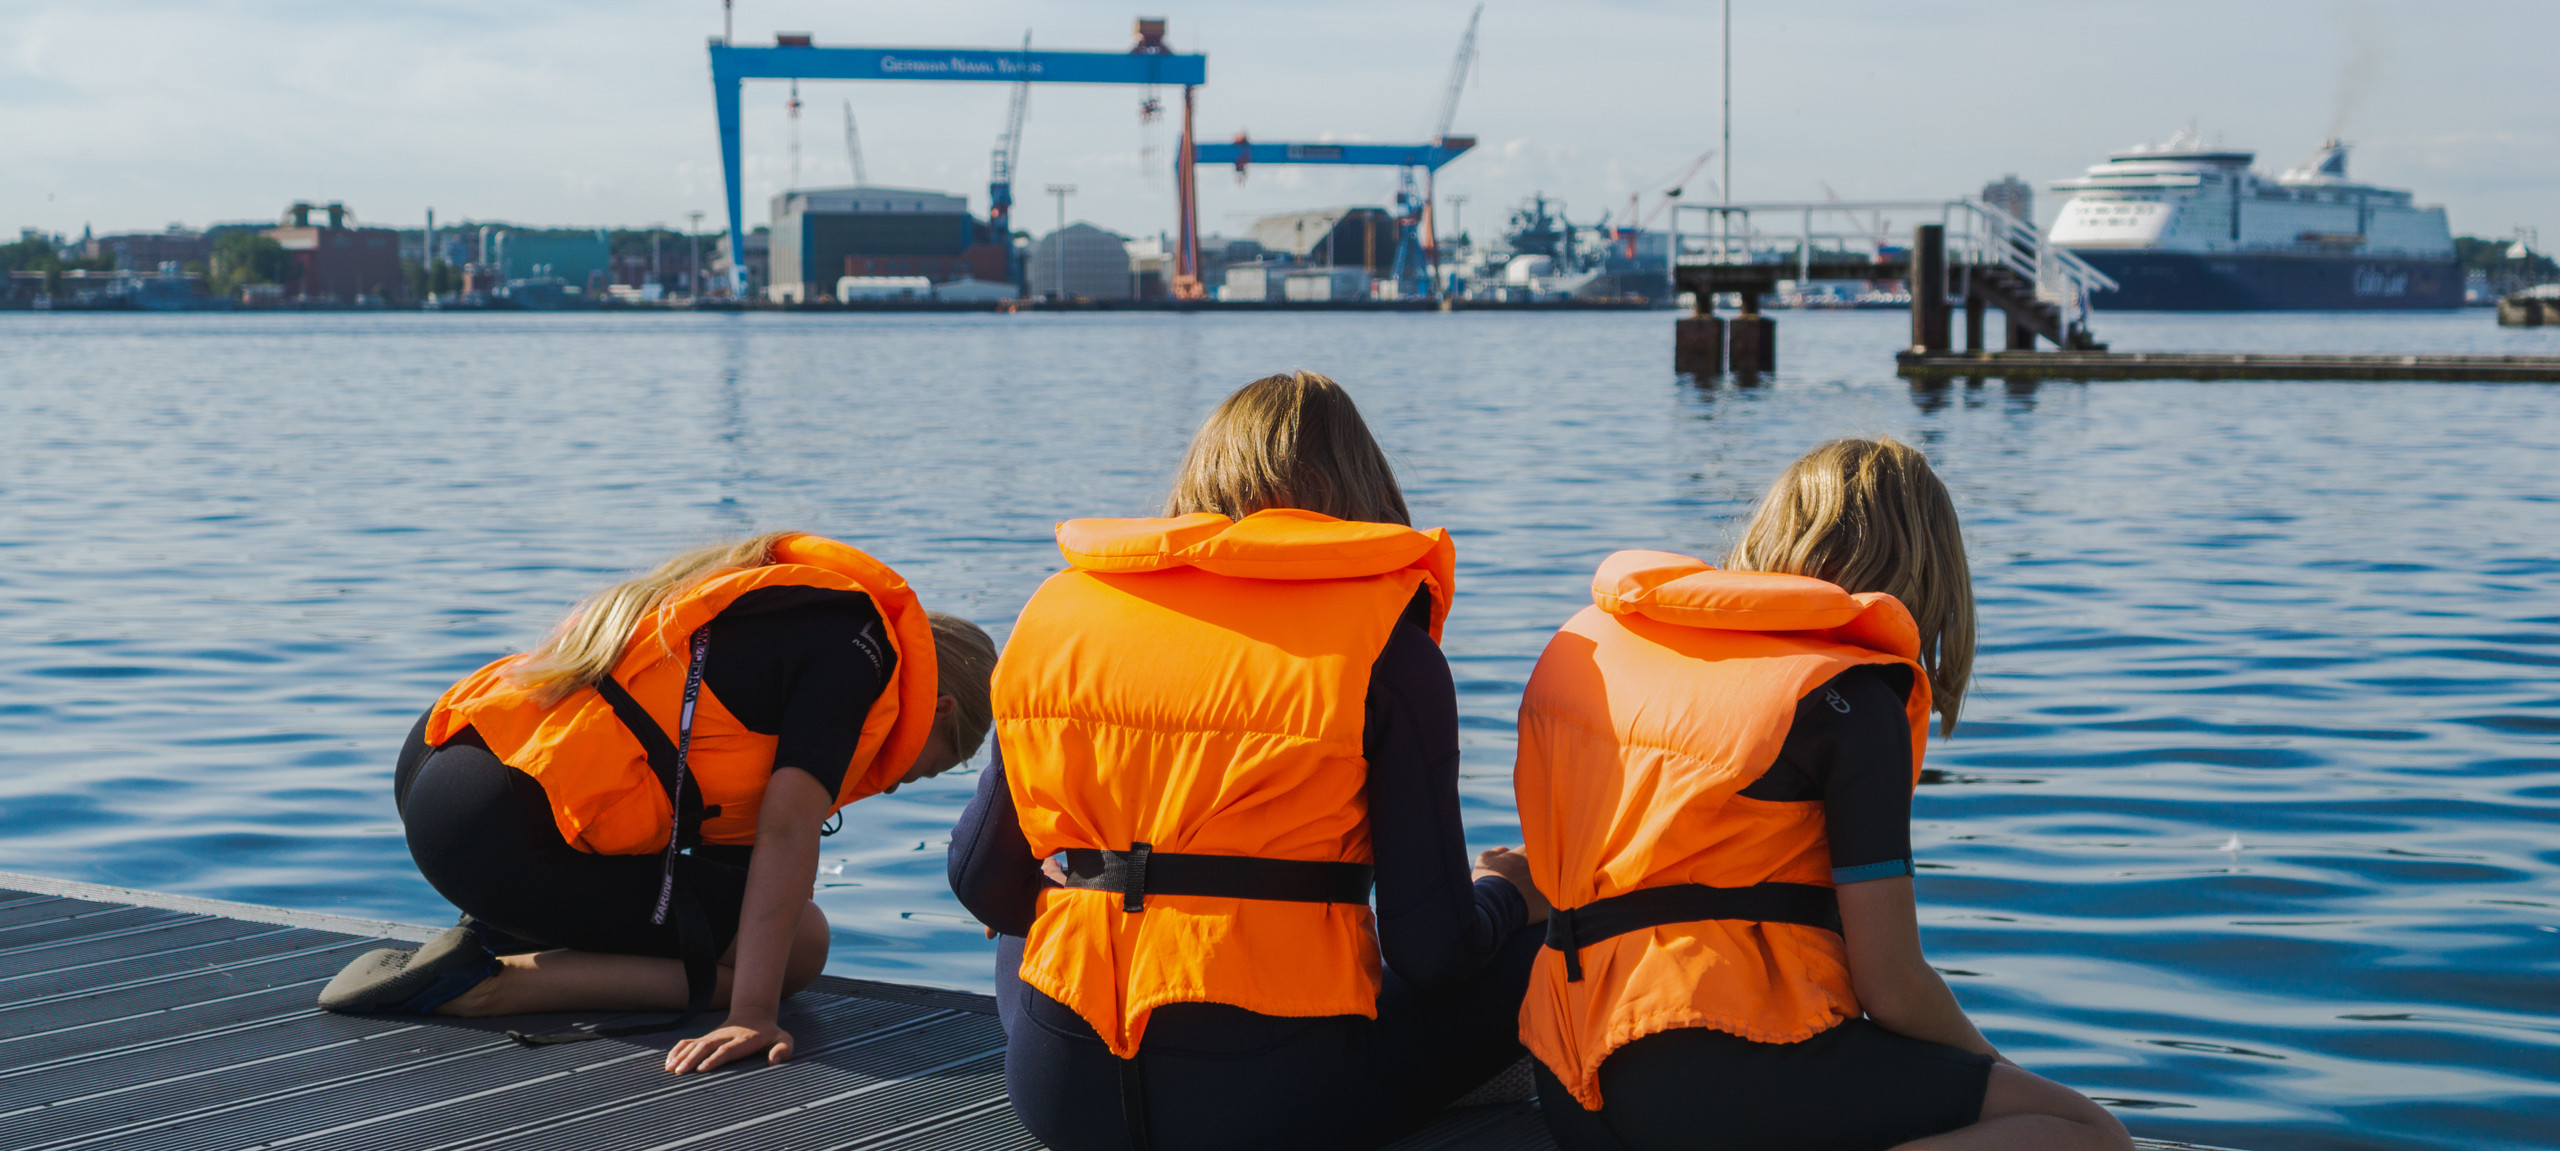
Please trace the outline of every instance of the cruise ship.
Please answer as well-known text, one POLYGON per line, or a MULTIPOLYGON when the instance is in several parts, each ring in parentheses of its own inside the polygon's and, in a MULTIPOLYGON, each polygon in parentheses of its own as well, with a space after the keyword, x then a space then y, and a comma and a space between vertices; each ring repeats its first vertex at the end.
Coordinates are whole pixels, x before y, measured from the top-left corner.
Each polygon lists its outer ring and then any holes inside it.
POLYGON ((2120 290, 2097 294, 2091 302, 2101 310, 2171 311, 2428 309, 2460 306, 2463 282, 2443 207, 2414 205, 2411 192, 2358 183, 2347 176, 2348 145, 2329 139, 2308 161, 2271 180, 2252 170, 2254 153, 2207 147, 2189 130, 2158 146, 2141 146, 2113 154, 2078 179, 2056 182, 2053 189, 2071 194, 2048 234, 2052 243, 2067 248, 2118 282, 2120 290))

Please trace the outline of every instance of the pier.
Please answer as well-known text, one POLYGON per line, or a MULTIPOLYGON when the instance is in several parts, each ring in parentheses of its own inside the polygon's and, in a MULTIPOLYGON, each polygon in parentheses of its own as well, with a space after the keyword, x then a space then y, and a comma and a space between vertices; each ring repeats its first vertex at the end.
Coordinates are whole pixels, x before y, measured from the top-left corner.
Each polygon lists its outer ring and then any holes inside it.
MULTIPOLYGON (((525 1048, 504 1035, 508 1028, 547 1030, 624 1018, 609 1012, 487 1019, 330 1015, 312 1000, 344 963, 374 947, 426 941, 434 928, 0 873, 0 1147, 10 1151, 288 1146, 373 1151, 519 1151, 702 1147, 788 1151, 1039 1151, 1041 1145, 1014 1120, 1002 1086, 1004 1039, 991 996, 831 976, 784 1002, 782 1018, 800 1053, 779 1066, 752 1059, 716 1072, 676 1076, 662 1070, 663 1053, 679 1038, 711 1026, 577 1044, 525 1048)), ((1533 1101, 1455 1107, 1390 1151, 1553 1151, 1533 1101)), ((2191 1145, 2140 1140, 2147 1151, 2182 1151, 2191 1145)))
MULTIPOLYGON (((1961 200, 1682 205, 1673 212, 1673 279, 1695 299, 1693 314, 1675 323, 1674 370, 1695 375, 1749 375, 1776 370, 1776 322, 1762 313, 1762 301, 1790 283, 1798 294, 1819 281, 1902 282, 1910 291, 1910 345, 1895 354, 1897 375, 1924 384, 1964 379, 2069 380, 2371 380, 2477 382, 2560 382, 2560 356, 2113 352, 2092 333, 2089 298, 2115 282, 1998 206, 1961 200), (1938 218, 1913 227, 1908 248, 1890 244, 1886 213, 1938 218), (1986 344, 1988 312, 2002 313, 2002 349, 1986 344), (1728 319, 1715 311, 1720 295, 1738 299, 1738 313, 1728 319), (1954 315, 1963 314, 1962 348, 1954 346, 1954 315), (1684 214, 1701 218, 1696 229, 1683 229, 1684 214), (1874 223, 1861 231, 1860 214, 1874 223)), ((2560 323, 2560 299, 2502 303, 2501 322, 2539 325, 2547 312, 2560 323)))
MULTIPOLYGON (((427 940, 437 929, 0 873, 0 1149, 186 1149, 287 1146, 365 1151, 717 1148, 1036 1151, 1041 1145, 1014 1120, 1002 1086, 1004 1039, 991 996, 830 976, 785 1002, 782 1019, 800 1054, 779 1066, 754 1059, 711 1073, 671 1076, 660 1065, 669 1046, 718 1022, 659 1034, 529 1049, 506 1037, 508 1027, 547 1030, 620 1018, 606 1013, 484 1019, 334 1015, 318 1010, 313 997, 342 965, 371 948, 427 940)), ((1457 1108, 1394 1148, 1529 1151, 1553 1147, 1532 1103, 1457 1108)))
POLYGON ((2276 380, 2510 382, 2560 382, 2560 357, 2439 355, 2385 355, 2030 351, 2026 352, 1923 352, 1916 349, 1897 354, 1897 373, 1918 383, 1973 378, 2092 380, 2276 380))
POLYGON ((2049 244, 2033 225, 1979 199, 1753 203, 1676 206, 1669 230, 1675 288, 1693 295, 1695 311, 1675 329, 1675 370, 1695 374, 1767 372, 1776 369, 1776 324, 1760 308, 1786 282, 1801 294, 1809 284, 1825 281, 1905 283, 1911 292, 1913 351, 1951 351, 1953 310, 1962 308, 1966 351, 1984 351, 1987 316, 1993 309, 2002 312, 2005 348, 2028 352, 2041 340, 2074 353, 2105 350, 2090 333, 2088 300, 2092 292, 2114 288, 2114 281, 2067 251, 2049 244), (1908 248, 1892 243, 1891 217, 1918 218, 1908 248), (1725 294, 1738 299, 1738 314, 1729 321, 1716 314, 1716 299, 1725 294))

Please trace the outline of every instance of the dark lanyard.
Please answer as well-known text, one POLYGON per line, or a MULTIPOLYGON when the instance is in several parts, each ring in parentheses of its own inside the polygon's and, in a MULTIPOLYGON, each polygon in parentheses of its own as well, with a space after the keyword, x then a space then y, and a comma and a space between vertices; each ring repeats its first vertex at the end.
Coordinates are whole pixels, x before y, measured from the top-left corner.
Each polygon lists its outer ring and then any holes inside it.
POLYGON ((689 665, 682 695, 670 791, 671 805, 671 825, 668 845, 662 857, 662 881, 651 919, 652 925, 664 925, 674 896, 675 860, 682 839, 683 805, 681 801, 687 780, 690 738, 707 655, 709 632, 706 624, 691 635, 689 665))

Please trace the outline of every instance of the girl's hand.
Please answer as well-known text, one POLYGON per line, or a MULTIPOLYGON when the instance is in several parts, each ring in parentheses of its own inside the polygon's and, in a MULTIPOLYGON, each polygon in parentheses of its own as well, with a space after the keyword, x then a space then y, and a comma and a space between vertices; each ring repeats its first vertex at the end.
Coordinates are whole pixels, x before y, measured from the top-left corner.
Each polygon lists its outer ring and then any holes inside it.
POLYGON ((705 1035, 677 1042, 666 1058, 665 1070, 675 1073, 706 1071, 764 1051, 770 1064, 780 1064, 793 1055, 793 1037, 774 1023, 751 1024, 737 1022, 734 1015, 731 1021, 705 1035))
POLYGON ((1542 924, 1549 916, 1552 906, 1532 882, 1528 858, 1515 849, 1493 848, 1479 854, 1471 878, 1478 879, 1488 876, 1497 876, 1512 884, 1522 896, 1527 906, 1526 925, 1542 924))

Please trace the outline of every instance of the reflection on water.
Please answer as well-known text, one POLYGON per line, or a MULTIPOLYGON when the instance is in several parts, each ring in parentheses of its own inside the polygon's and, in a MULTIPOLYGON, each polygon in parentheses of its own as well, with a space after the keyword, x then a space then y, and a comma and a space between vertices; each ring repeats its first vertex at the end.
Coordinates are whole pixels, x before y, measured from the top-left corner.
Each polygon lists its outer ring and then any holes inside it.
MULTIPOLYGON (((1985 627, 1977 690, 1957 737, 1932 747, 1916 830, 1930 951, 1969 1008, 2012 1057, 2111 1101, 2140 1133, 2262 1148, 2539 1146, 2560 1131, 2560 752, 2560 494, 2552 478, 2560 388, 2372 383, 1990 383, 1914 389, 1889 373, 1901 315, 1780 316, 1782 371, 1753 385, 1671 376, 1669 315, 992 317, 540 316, 0 316, 0 868, 432 923, 450 913, 409 867, 387 794, 392 747, 421 706, 460 673, 532 641, 577 595, 684 544, 752 530, 799 526, 856 540, 901 567, 929 602, 997 629, 1057 561, 1047 532, 1066 515, 1148 513, 1193 424, 1232 386, 1296 365, 1340 375, 1396 458, 1419 521, 1453 529, 1462 567, 1447 643, 1462 697, 1466 812, 1479 845, 1517 841, 1508 790, 1513 708, 1535 656, 1609 550, 1644 545, 1718 556, 1754 495, 1792 457, 1827 436, 1891 432, 1928 449, 1965 513, 1985 627)), ((840 973, 985 988, 989 947, 942 887, 943 839, 975 779, 964 772, 855 806, 820 875, 840 973)), ((2117 348, 2560 353, 2560 335, 2459 315, 2381 317, 2101 317, 2117 348)))

